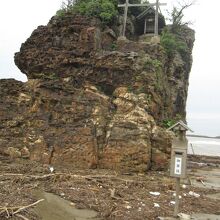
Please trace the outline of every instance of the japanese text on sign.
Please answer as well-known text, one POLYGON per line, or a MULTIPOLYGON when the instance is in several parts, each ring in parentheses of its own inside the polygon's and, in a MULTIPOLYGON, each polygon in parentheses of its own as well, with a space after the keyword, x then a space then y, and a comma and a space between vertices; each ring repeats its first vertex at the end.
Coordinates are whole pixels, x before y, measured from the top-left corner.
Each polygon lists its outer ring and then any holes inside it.
POLYGON ((175 168, 174 173, 178 175, 181 175, 181 170, 182 158, 178 157, 176 157, 175 160, 175 168))

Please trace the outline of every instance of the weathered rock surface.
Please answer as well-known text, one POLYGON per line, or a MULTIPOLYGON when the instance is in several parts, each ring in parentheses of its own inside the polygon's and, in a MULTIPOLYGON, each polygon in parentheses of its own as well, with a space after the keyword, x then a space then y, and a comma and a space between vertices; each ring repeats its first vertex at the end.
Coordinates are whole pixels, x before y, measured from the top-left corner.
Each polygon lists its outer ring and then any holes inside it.
MULTIPOLYGON (((8 154, 12 157, 18 156, 53 164, 65 164, 83 168, 106 168, 137 171, 144 171, 150 168, 159 169, 166 167, 169 156, 171 144, 170 135, 160 126, 163 120, 174 118, 178 114, 184 118, 188 83, 188 78, 191 65, 191 53, 185 61, 177 53, 171 60, 159 43, 141 41, 117 40, 115 32, 110 28, 104 28, 97 20, 93 20, 77 15, 69 15, 61 18, 53 17, 48 25, 38 27, 21 47, 20 52, 15 55, 15 62, 22 72, 26 74, 29 80, 25 84, 14 80, 0 80, 0 153, 8 154)), ((186 38, 191 50, 194 38, 191 30, 191 38, 186 38)))
MULTIPOLYGON (((158 128, 152 116, 143 108, 138 104, 138 99, 143 95, 136 95, 127 91, 127 88, 123 87, 117 88, 114 93, 115 98, 110 98, 103 93, 99 92, 95 86, 87 85, 79 89, 72 86, 72 81, 66 82, 65 79, 55 80, 46 80, 33 79, 24 84, 11 80, 1 80, 1 87, 0 92, 2 99, 1 107, 6 107, 1 109, 0 149, 0 153, 6 154, 13 158, 22 157, 47 163, 71 165, 75 167, 88 168, 86 167, 94 168, 98 167, 102 168, 121 169, 137 171, 144 171, 151 167, 152 147, 151 137, 155 135, 159 137, 157 133, 158 128), (12 83, 14 91, 11 90, 12 83)), ((167 154, 165 159, 161 165, 164 166, 167 162, 167 154)), ((165 143, 165 147, 170 147, 170 143, 165 143)), ((167 133, 162 139, 168 138, 167 133)))

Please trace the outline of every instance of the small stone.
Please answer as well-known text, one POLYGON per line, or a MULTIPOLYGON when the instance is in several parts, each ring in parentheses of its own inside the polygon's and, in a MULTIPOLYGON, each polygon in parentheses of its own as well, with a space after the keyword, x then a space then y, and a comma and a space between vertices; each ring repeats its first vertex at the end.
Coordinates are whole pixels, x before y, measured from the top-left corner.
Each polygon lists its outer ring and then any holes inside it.
POLYGON ((175 201, 170 201, 171 206, 172 205, 175 205, 175 201))
POLYGON ((190 191, 189 194, 190 195, 195 197, 198 198, 200 197, 200 195, 192 191, 190 191))
POLYGON ((160 195, 160 192, 149 192, 151 195, 158 196, 160 195))
POLYGON ((154 207, 159 208, 160 206, 158 203, 154 203, 154 207))
POLYGON ((27 147, 23 147, 21 150, 21 157, 24 158, 29 158, 30 156, 30 152, 28 148, 27 147))
POLYGON ((184 185, 183 183, 182 188, 185 189, 186 187, 185 183, 184 185))
POLYGON ((54 170, 54 167, 50 166, 49 169, 52 174, 54 170))
POLYGON ((36 140, 35 143, 35 144, 39 144, 43 142, 42 138, 40 138, 36 140))

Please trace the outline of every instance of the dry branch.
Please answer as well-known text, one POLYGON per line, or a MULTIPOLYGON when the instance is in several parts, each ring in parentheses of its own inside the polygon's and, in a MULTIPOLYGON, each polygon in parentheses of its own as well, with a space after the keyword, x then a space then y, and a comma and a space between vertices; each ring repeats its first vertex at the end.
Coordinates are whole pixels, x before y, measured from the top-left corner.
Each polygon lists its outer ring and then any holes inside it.
POLYGON ((20 214, 18 214, 14 215, 24 220, 30 220, 28 218, 20 214))
POLYGON ((43 199, 41 199, 33 203, 26 206, 12 207, 0 207, 0 214, 4 214, 2 213, 6 212, 8 218, 9 217, 15 215, 26 220, 27 218, 23 216, 18 214, 19 213, 24 210, 34 206, 43 201, 45 200, 43 199))
POLYGON ((13 213, 14 214, 16 214, 22 211, 35 205, 45 200, 43 199, 41 199, 37 201, 36 202, 31 204, 18 209, 18 210, 13 213))
POLYGON ((90 180, 95 179, 102 179, 104 178, 116 180, 123 181, 127 183, 132 182, 134 182, 134 180, 120 178, 115 175, 86 175, 84 176, 76 174, 62 173, 56 173, 41 175, 31 175, 23 174, 7 173, 3 173, 5 174, 0 174, 0 177, 9 176, 9 177, 12 176, 14 177, 15 176, 27 178, 32 178, 37 180, 38 179, 42 179, 54 176, 69 176, 74 178, 78 178, 90 180))

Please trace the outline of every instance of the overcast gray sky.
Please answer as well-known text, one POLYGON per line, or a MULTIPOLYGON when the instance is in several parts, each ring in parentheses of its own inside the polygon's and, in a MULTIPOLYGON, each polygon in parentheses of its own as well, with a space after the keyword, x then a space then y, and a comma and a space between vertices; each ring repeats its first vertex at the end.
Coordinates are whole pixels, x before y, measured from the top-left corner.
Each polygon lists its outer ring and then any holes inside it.
MULTIPOLYGON (((196 31, 196 39, 193 54, 194 61, 190 77, 190 81, 187 106, 187 116, 188 124, 196 133, 214 136, 220 134, 220 82, 219 53, 220 49, 219 30, 219 16, 220 0, 210 0, 208 6, 206 0, 197 0, 197 3, 185 12, 185 16, 186 20, 194 21, 193 27, 196 31)), ((50 19, 61 6, 62 0, 2 0, 0 3, 0 25, 1 29, 0 40, 0 78, 13 78, 24 81, 26 80, 26 76, 20 73, 14 63, 14 53, 20 49, 20 45, 27 39, 35 28, 40 25, 46 25, 50 19)), ((159 1, 168 3, 167 8, 171 8, 172 5, 178 2, 174 0, 161 0, 159 1)))

